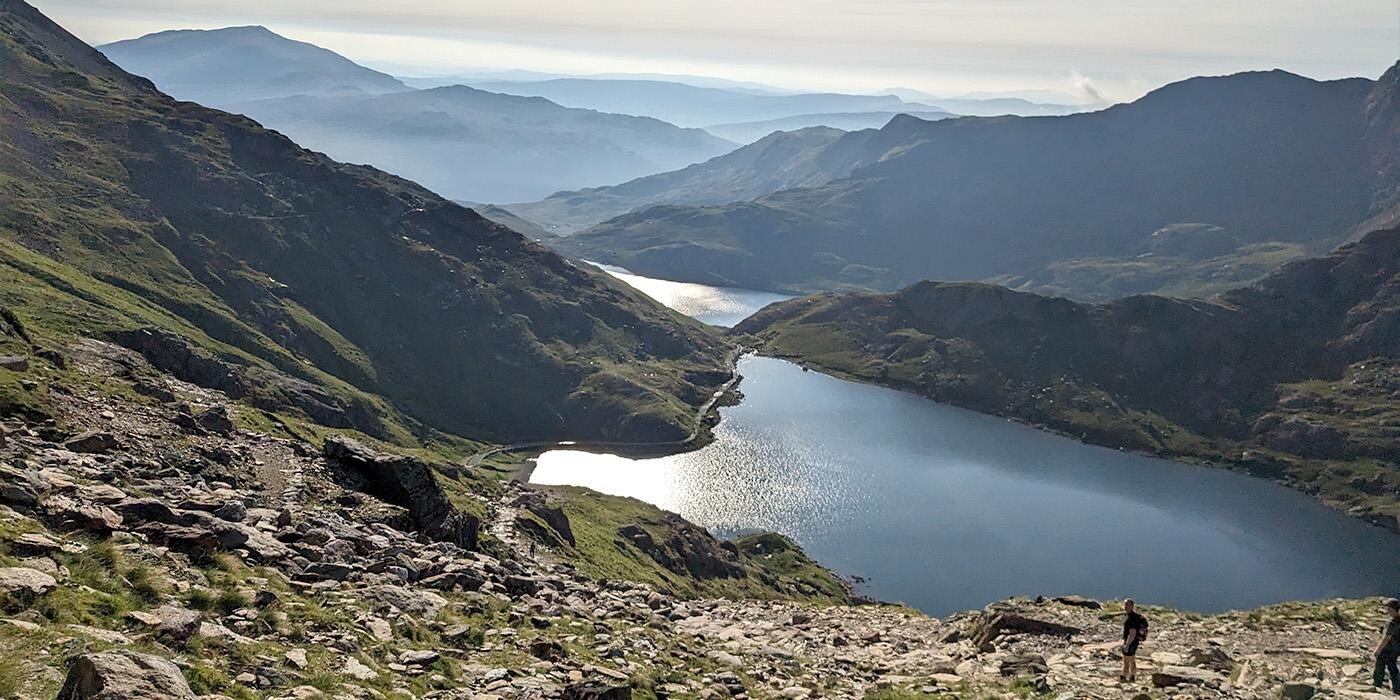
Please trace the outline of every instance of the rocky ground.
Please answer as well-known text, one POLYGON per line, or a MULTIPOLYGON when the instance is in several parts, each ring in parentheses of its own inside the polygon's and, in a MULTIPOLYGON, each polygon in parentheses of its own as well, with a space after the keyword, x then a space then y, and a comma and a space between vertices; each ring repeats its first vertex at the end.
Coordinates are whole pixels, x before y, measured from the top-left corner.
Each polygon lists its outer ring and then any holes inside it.
MULTIPOLYGON (((1043 694, 1054 698, 1390 697, 1369 692, 1368 650, 1382 623, 1376 601, 1326 601, 1206 617, 1152 608, 1153 636, 1144 646, 1138 683, 1115 682, 1120 607, 1083 599, 1011 600, 939 621, 896 606, 830 604, 818 580, 758 569, 733 545, 714 544, 695 528, 656 542, 644 527, 619 528, 616 548, 636 547, 679 578, 758 579, 742 597, 710 598, 674 594, 678 586, 601 579, 577 558, 590 523, 570 520, 547 493, 336 436, 298 435, 222 396, 155 372, 137 355, 98 341, 83 341, 51 359, 91 379, 52 394, 56 417, 5 416, 0 450, 0 697, 122 700, 141 698, 810 698, 1016 697, 1043 694)), ((12 362, 2 372, 33 372, 12 362)))

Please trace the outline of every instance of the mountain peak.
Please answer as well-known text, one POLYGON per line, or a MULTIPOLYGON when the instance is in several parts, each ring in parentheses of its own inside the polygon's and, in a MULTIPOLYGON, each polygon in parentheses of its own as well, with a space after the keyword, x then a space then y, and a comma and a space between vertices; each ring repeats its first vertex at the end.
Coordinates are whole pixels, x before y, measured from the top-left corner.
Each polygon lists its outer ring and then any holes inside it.
POLYGON ((260 24, 209 29, 183 29, 169 30, 104 45, 99 49, 124 69, 148 77, 172 96, 224 108, 240 102, 295 95, 352 94, 378 94, 406 91, 408 87, 390 75, 361 66, 328 49, 285 37, 260 24))

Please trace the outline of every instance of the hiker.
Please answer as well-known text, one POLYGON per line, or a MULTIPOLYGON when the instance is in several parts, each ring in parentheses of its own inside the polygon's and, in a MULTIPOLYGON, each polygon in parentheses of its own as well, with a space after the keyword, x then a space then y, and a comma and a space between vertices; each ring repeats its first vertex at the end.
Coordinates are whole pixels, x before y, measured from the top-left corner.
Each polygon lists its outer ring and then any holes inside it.
POLYGON ((1384 689, 1387 670, 1391 680, 1391 688, 1394 693, 1400 694, 1400 671, 1397 667, 1397 659, 1400 659, 1400 600, 1390 599, 1383 603, 1390 617, 1381 640, 1374 650, 1375 663, 1373 677, 1375 687, 1384 689))
POLYGON ((1136 681, 1136 655, 1139 644, 1147 637, 1148 623, 1147 619, 1135 610, 1135 602, 1131 599, 1126 599, 1123 604, 1126 615, 1123 627, 1123 668, 1120 680, 1127 682, 1136 681))

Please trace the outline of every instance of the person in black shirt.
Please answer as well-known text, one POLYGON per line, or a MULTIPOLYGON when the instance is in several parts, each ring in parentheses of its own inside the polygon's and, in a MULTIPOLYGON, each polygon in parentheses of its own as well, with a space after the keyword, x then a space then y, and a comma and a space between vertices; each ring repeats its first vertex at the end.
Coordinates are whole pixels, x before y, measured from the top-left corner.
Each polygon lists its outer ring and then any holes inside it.
POLYGON ((1392 692, 1400 695, 1400 671, 1397 667, 1397 662, 1400 658, 1400 600, 1390 599, 1384 605, 1390 617, 1383 636, 1374 651, 1375 663, 1373 675, 1374 686, 1384 689, 1387 670, 1390 676, 1392 692))
POLYGON ((1123 604, 1126 615, 1123 627, 1123 668, 1120 680, 1127 682, 1134 681, 1136 677, 1136 655, 1138 647, 1144 637, 1147 626, 1147 621, 1145 617, 1135 611, 1135 602, 1131 599, 1126 599, 1123 604))

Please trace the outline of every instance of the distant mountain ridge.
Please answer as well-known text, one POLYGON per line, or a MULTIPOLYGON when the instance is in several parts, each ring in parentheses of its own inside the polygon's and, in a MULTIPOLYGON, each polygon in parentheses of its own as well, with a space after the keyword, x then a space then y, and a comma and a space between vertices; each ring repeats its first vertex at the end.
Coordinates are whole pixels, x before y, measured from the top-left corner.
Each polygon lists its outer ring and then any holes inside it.
POLYGON ((900 113, 928 121, 951 118, 959 115, 943 111, 906 110, 901 112, 863 112, 804 114, 761 121, 706 126, 705 130, 714 135, 739 143, 751 143, 777 131, 792 131, 813 127, 827 127, 851 131, 880 128, 900 113))
POLYGON ((862 95, 829 93, 766 94, 656 80, 611 80, 576 78, 562 78, 542 81, 476 81, 473 86, 488 90, 520 95, 544 97, 562 105, 627 114, 651 116, 677 125, 690 127, 769 120, 805 114, 865 112, 938 111, 936 107, 907 102, 893 95, 862 95))
POLYGON ((168 30, 97 47, 112 60, 149 78, 173 96, 220 108, 241 101, 298 95, 379 94, 406 91, 411 88, 392 76, 359 65, 331 51, 311 44, 287 39, 259 25, 208 30, 168 30))
POLYGON ((724 155, 671 172, 655 174, 613 186, 556 193, 541 201, 506 205, 509 211, 546 227, 553 234, 566 236, 604 220, 656 206, 698 206, 746 201, 787 189, 819 186, 847 176, 857 168, 877 162, 893 150, 908 147, 915 137, 917 118, 899 125, 851 132, 821 126, 775 133, 724 155))
POLYGON ((423 184, 446 198, 498 202, 537 199, 557 191, 618 182, 699 162, 728 151, 737 145, 697 129, 683 129, 656 119, 564 107, 544 99, 494 93, 458 85, 418 91, 387 75, 360 66, 328 50, 287 39, 259 26, 207 31, 179 30, 101 46, 122 67, 148 77, 173 96, 245 114, 303 144, 342 160, 371 164, 423 184))
POLYGON ((1364 106, 1394 88, 1396 68, 1378 82, 1362 79, 1319 82, 1280 71, 1188 80, 1161 88, 1136 101, 1095 112, 1059 117, 964 118, 930 122, 898 116, 880 131, 905 137, 908 143, 828 184, 781 191, 747 202, 697 208, 634 211, 560 242, 561 250, 654 276, 776 290, 864 288, 892 289, 919 279, 1014 279, 1036 274, 1050 264, 1092 256, 1127 259, 1149 253, 1152 232, 1176 223, 1213 224, 1244 246, 1267 242, 1322 244, 1343 240, 1360 222, 1377 213, 1385 172, 1373 159, 1393 163, 1394 132, 1383 128, 1394 108, 1378 106, 1368 122, 1364 106))

